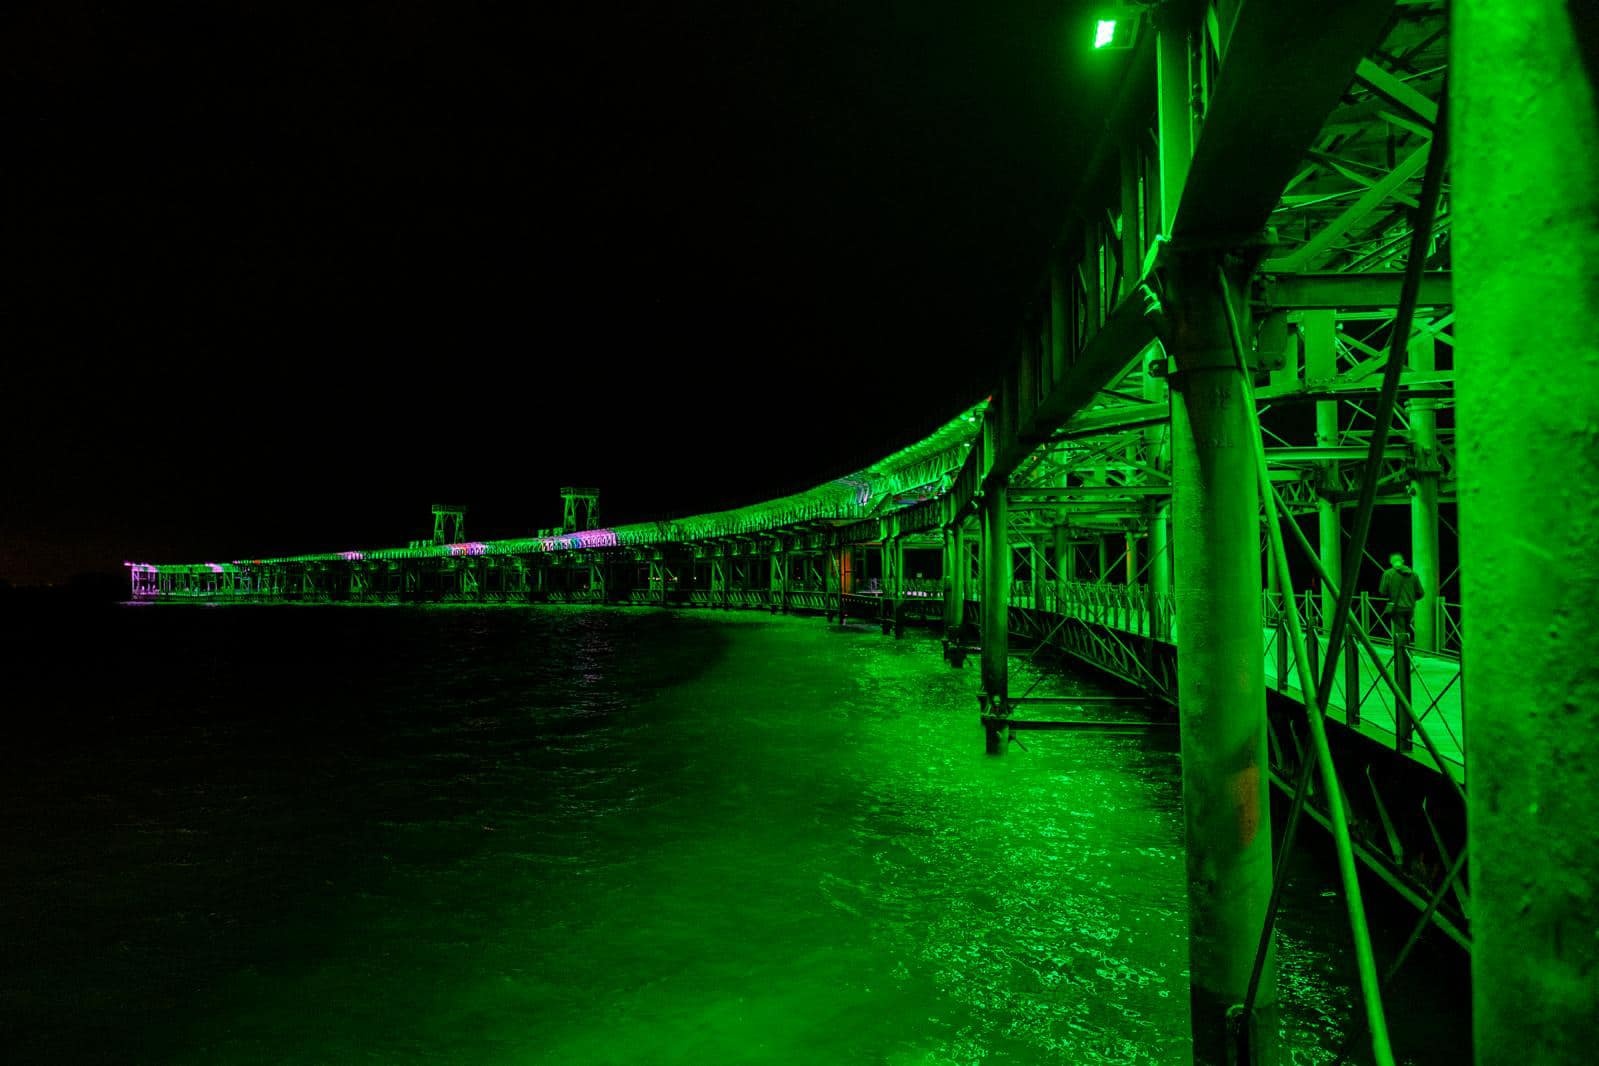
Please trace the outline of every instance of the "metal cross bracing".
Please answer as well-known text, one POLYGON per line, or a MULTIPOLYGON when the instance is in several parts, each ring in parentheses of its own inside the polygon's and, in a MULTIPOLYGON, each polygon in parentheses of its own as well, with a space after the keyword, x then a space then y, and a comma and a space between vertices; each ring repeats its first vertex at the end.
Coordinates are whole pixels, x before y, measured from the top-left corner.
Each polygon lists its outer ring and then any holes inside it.
MULTIPOLYGON (((908 620, 940 624, 951 664, 981 651, 980 717, 990 752, 1002 753, 1031 691, 1010 691, 1010 648, 1060 651, 1177 708, 1184 766, 1195 1061, 1275 1061, 1276 1003, 1271 944, 1283 867, 1301 812, 1327 826, 1334 840, 1360 978, 1361 1016, 1374 1062, 1392 1062, 1381 992, 1410 945, 1379 975, 1353 866, 1362 862, 1462 946, 1474 944, 1481 891, 1465 876, 1467 775, 1481 788, 1466 741, 1465 669, 1515 652, 1466 641, 1463 608, 1473 578, 1459 551, 1469 435, 1456 429, 1454 191, 1446 161, 1448 37, 1442 3, 1248 3, 1154 5, 1066 219, 991 398, 881 463, 808 492, 717 514, 545 537, 181 566, 132 566, 134 595, 158 598, 479 598, 814 611, 899 632, 908 620), (1392 622, 1371 580, 1396 548, 1412 563, 1424 590, 1413 628, 1392 622), (1271 787, 1293 800, 1283 841, 1263 832, 1271 787)), ((1538 2, 1537 24, 1557 43, 1562 31, 1538 2)))

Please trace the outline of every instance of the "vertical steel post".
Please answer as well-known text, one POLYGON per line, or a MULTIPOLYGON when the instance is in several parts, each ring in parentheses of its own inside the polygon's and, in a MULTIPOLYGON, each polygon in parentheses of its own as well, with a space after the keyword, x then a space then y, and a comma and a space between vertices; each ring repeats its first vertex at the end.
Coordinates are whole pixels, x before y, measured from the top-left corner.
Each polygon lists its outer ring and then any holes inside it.
POLYGON ((939 577, 942 604, 941 621, 943 638, 946 648, 951 634, 950 625, 951 620, 953 556, 952 530, 946 525, 942 530, 939 577))
POLYGON ((1071 527, 1065 524, 1058 524, 1053 527, 1053 543, 1057 581, 1056 608, 1059 613, 1066 614, 1067 594, 1067 585, 1075 579, 1075 551, 1070 541, 1071 527))
MULTIPOLYGON (((1148 521, 1148 597, 1149 635, 1152 640, 1165 639, 1164 606, 1170 595, 1171 570, 1169 545, 1170 499, 1157 497, 1152 500, 1148 521)), ((1149 462, 1159 471, 1170 473, 1169 423, 1150 427, 1145 431, 1149 462)), ((1169 389, 1165 378, 1151 372, 1151 363, 1161 352, 1153 348, 1146 358, 1142 392, 1145 400, 1169 405, 1169 389)))
MULTIPOLYGON (((1345 723, 1353 728, 1361 723, 1361 705, 1364 694, 1360 664, 1360 647, 1352 627, 1344 639, 1343 659, 1345 704, 1345 723)), ((1328 653, 1329 658, 1338 653, 1329 646, 1328 653)), ((1328 570, 1329 578, 1332 572, 1328 570)))
MULTIPOLYGON (((1436 651, 1438 647, 1439 594, 1441 585, 1439 541, 1439 482, 1441 470, 1437 452, 1436 401, 1429 398, 1415 398, 1407 403, 1411 448, 1411 538, 1412 566, 1422 583, 1423 598, 1415 614, 1415 647, 1424 651, 1436 651)), ((1408 351, 1410 368, 1419 371, 1434 370, 1434 340, 1430 335, 1412 338, 1408 351)))
MULTIPOLYGON (((979 698, 984 714, 1000 717, 1007 715, 1009 601, 1012 572, 1008 531, 1007 485, 1001 483, 990 488, 981 501, 981 693, 979 698)), ((1004 743, 1003 730, 991 727, 987 729, 986 749, 989 754, 1003 754, 1004 743)))
POLYGON ((1408 753, 1413 749, 1414 721, 1408 709, 1412 704, 1412 667, 1410 638, 1402 625, 1397 625, 1393 643, 1394 654, 1391 669, 1400 699, 1395 700, 1395 750, 1401 753, 1408 753))
POLYGON ((1192 159, 1193 119, 1190 30, 1193 15, 1183 4, 1169 4, 1156 8, 1157 30, 1157 129, 1159 152, 1161 234, 1171 235, 1178 205, 1192 159))
POLYGON ((838 617, 841 627, 847 622, 847 613, 845 603, 846 594, 853 591, 852 577, 853 549, 848 545, 839 545, 838 550, 838 570, 839 586, 838 617))
POLYGON ((892 627, 894 636, 898 638, 903 636, 905 616, 907 591, 909 584, 905 570, 905 548, 902 535, 898 534, 896 521, 896 533, 893 543, 895 576, 892 627))
POLYGON ((827 548, 826 588, 824 597, 825 611, 825 620, 829 622, 833 621, 835 608, 842 622, 842 569, 841 550, 836 544, 827 548))
POLYGON ((1029 584, 1030 606, 1035 610, 1043 610, 1046 605, 1045 589, 1047 585, 1046 570, 1046 553, 1042 539, 1037 536, 1029 536, 1027 543, 1029 570, 1029 584))
POLYGON ((1251 413, 1230 342, 1213 253, 1175 255, 1166 287, 1175 322, 1172 422, 1173 533, 1177 567, 1175 588, 1180 637, 1177 647, 1181 755, 1187 853, 1191 1023, 1195 1063, 1228 1063, 1241 1038, 1250 1041, 1253 1063, 1275 1063, 1277 1008, 1274 952, 1269 951, 1253 1018, 1244 1020, 1245 1038, 1229 1015, 1245 998, 1271 891, 1273 873, 1262 639, 1259 509, 1251 413))
MULTIPOLYGON (((1305 351, 1305 370, 1307 383, 1331 381, 1336 375, 1336 317, 1332 310, 1312 310, 1304 313, 1301 328, 1305 351)), ((1329 494, 1341 487, 1338 463, 1334 460, 1323 464, 1323 490, 1317 501, 1318 525, 1317 548, 1326 573, 1335 576, 1342 572, 1342 530, 1338 504, 1329 494)), ((1340 436, 1338 401, 1317 401, 1315 408, 1317 448, 1333 448, 1338 445, 1340 436)), ((1326 584, 1322 584, 1320 619, 1327 620, 1333 616, 1337 602, 1326 584)))
POLYGON ((882 565, 882 598, 880 604, 880 617, 882 630, 885 635, 893 631, 896 636, 901 635, 899 616, 901 590, 903 582, 903 546, 898 536, 891 532, 885 536, 881 551, 882 565))
POLYGON ((965 610, 967 563, 967 552, 962 524, 958 523, 945 529, 946 554, 945 564, 945 638, 948 643, 958 641, 965 622, 965 610))
POLYGON ((1599 793, 1599 733, 1592 716, 1599 699, 1599 610, 1599 500, 1592 487, 1599 482, 1599 298, 1599 61, 1590 6, 1554 0, 1462 0, 1453 10, 1453 68, 1456 330, 1463 597, 1470 686, 1465 690, 1469 777, 1468 824, 1472 887, 1473 1020, 1477 1063, 1592 1062, 1599 1040, 1599 848, 1594 845, 1594 802, 1599 793))
POLYGON ((1169 528, 1170 516, 1169 501, 1161 500, 1152 506, 1149 521, 1149 578, 1147 588, 1149 637, 1156 642, 1167 638, 1166 610, 1170 595, 1171 574, 1169 540, 1169 528))
POLYGON ((1124 141, 1119 147, 1120 207, 1120 221, 1118 256, 1121 267, 1121 289, 1111 297, 1117 301, 1134 289, 1141 280, 1140 252, 1143 241, 1140 212, 1141 170, 1138 141, 1124 141))
POLYGON ((777 593, 777 609, 784 614, 790 610, 790 596, 793 556, 791 545, 778 538, 774 541, 773 566, 780 567, 780 575, 777 593))

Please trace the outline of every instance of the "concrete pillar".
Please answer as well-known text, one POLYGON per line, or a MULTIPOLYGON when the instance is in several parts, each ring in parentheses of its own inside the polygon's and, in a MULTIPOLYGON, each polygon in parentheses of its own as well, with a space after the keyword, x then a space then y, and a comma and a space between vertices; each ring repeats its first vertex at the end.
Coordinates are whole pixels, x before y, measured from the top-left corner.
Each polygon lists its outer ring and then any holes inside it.
MULTIPOLYGON (((981 693, 979 697, 985 713, 1002 716, 1007 713, 1006 701, 1008 690, 1008 620, 1011 578, 1012 574, 1008 533, 1007 491, 1003 484, 988 490, 981 503, 981 693)), ((987 739, 988 754, 1003 753, 1003 739, 990 729, 987 739)))
MULTIPOLYGON (((1437 651, 1439 639, 1441 564, 1439 545, 1439 482, 1441 471, 1437 450, 1436 401, 1429 398, 1416 398, 1407 403, 1411 450, 1411 564, 1423 585, 1424 597, 1414 614, 1415 648, 1424 651, 1437 651)), ((1413 338, 1409 345, 1409 361, 1412 369, 1420 371, 1434 370, 1434 339, 1427 336, 1413 338)))
MULTIPOLYGON (((1166 287, 1175 327, 1172 427, 1173 527, 1176 567, 1175 593, 1180 638, 1177 645, 1181 756, 1187 853, 1191 1024, 1196 1064, 1231 1063, 1228 1011, 1244 1000, 1272 886, 1272 860, 1260 598, 1259 520, 1250 411, 1228 336, 1213 253, 1177 256, 1166 287)), ((1275 1063, 1277 1000, 1274 951, 1262 977, 1253 1026, 1254 1063, 1275 1063)))
POLYGON ((1590 1063, 1599 1042, 1599 850, 1594 841, 1594 800, 1599 794, 1599 660, 1590 651, 1599 640, 1599 500, 1592 487, 1599 482, 1599 293, 1599 75, 1594 24, 1564 0, 1462 0, 1452 12, 1456 328, 1462 570, 1469 680, 1465 693, 1472 923, 1473 1021, 1477 1063, 1590 1063))
POLYGON ((1104 584, 1109 582, 1113 569, 1112 557, 1110 547, 1110 535, 1101 533, 1096 536, 1095 540, 1097 547, 1097 563, 1098 569, 1096 579, 1098 583, 1104 584))

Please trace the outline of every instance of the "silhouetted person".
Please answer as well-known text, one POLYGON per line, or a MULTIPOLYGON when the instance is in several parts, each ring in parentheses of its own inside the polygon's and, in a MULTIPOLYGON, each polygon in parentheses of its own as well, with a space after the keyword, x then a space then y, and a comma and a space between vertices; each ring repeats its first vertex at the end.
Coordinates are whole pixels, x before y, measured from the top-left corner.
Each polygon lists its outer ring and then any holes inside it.
POLYGON ((1402 638, 1407 642, 1411 639, 1413 618, 1416 605, 1424 596, 1423 586, 1416 572, 1406 565, 1402 554, 1394 551, 1389 558, 1390 567, 1382 574, 1378 594, 1386 600, 1385 610, 1389 616, 1392 632, 1396 643, 1402 638))

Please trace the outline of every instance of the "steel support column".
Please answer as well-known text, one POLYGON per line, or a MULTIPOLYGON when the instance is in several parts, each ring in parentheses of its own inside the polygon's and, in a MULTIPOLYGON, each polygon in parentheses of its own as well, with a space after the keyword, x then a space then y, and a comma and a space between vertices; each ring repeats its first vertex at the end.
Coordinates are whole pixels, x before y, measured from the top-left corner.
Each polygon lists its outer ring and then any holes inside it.
MULTIPOLYGON (((1169 542, 1170 520, 1170 497, 1154 497, 1149 500, 1147 599, 1150 639, 1159 641, 1167 636, 1163 610, 1171 592, 1171 566, 1169 542)), ((1145 431, 1150 463, 1160 472, 1170 474, 1169 422, 1150 427, 1145 431)), ((1169 406, 1169 389, 1165 379, 1151 372, 1151 364, 1160 349, 1152 349, 1146 362, 1142 394, 1145 399, 1169 406)))
POLYGON ((944 582, 944 636, 946 643, 958 641, 965 623, 965 609, 967 566, 967 551, 964 532, 960 525, 945 529, 944 582))
POLYGON ((1456 222, 1457 368, 1463 594, 1471 681, 1465 692, 1469 770, 1468 825, 1472 888, 1473 1023, 1477 1063, 1582 1063, 1592 1061, 1599 1039, 1599 848, 1594 847, 1594 799, 1599 793, 1599 732, 1591 717, 1598 702, 1599 560, 1592 548, 1599 535, 1599 450, 1594 446, 1599 407, 1599 91, 1593 24, 1564 0, 1462 0, 1453 10, 1454 205, 1456 222))
MULTIPOLYGON (((1236 1041, 1228 1012, 1244 1001, 1271 891, 1273 872, 1260 602, 1259 509, 1250 409, 1231 347, 1212 254, 1177 256, 1166 287, 1174 313, 1176 374, 1172 382, 1172 460, 1179 708, 1188 880, 1191 1027, 1196 1064, 1229 1064, 1236 1041)), ((1277 1000, 1274 959, 1269 956, 1250 1029, 1254 1064, 1275 1062, 1277 1000)))
POLYGON ((792 563, 792 556, 781 538, 775 538, 772 543, 769 560, 769 608, 774 613, 787 613, 789 606, 790 572, 792 563))
MULTIPOLYGON (((1441 579, 1439 543, 1439 482, 1441 470, 1438 458, 1435 401, 1428 398, 1414 398, 1407 405, 1411 450, 1411 564, 1423 586, 1423 598, 1414 615, 1415 633, 1414 647, 1423 651, 1437 651, 1441 579)), ((1412 338, 1409 349, 1409 362, 1411 370, 1430 371, 1434 369, 1434 340, 1429 334, 1412 338)))
POLYGON ((1076 579, 1076 558, 1075 549, 1071 541, 1071 526, 1064 524, 1056 524, 1052 530, 1057 583, 1056 604, 1057 612, 1064 614, 1067 601, 1067 584, 1076 579))
POLYGON ((826 550, 827 566, 825 577, 825 620, 831 622, 835 615, 835 609, 841 624, 843 619, 843 593, 842 548, 834 544, 826 550))
POLYGON ((890 542, 889 553, 892 562, 893 574, 888 591, 892 598, 891 607, 891 631, 896 638, 903 637, 907 581, 905 571, 905 548, 903 538, 896 533, 890 542))
MULTIPOLYGON (((986 494, 981 503, 981 692, 979 698, 984 714, 1000 717, 1007 715, 1009 601, 1012 572, 1009 541, 1007 496, 1006 485, 1000 484, 986 494)), ((994 755, 1003 754, 1005 740, 1002 729, 990 727, 987 731, 986 751, 994 755)))
MULTIPOLYGON (((1317 549, 1327 575, 1337 575, 1342 572, 1342 524, 1338 505, 1330 495, 1340 487, 1339 463, 1333 459, 1322 466, 1322 490, 1317 499, 1318 532, 1317 549)), ((1305 370, 1307 383, 1330 381, 1336 376, 1336 317, 1332 310, 1307 311, 1300 325, 1305 351, 1305 370)), ((1338 446, 1340 435, 1338 400, 1316 402, 1316 445, 1321 448, 1332 448, 1338 446)), ((1327 584, 1321 583, 1319 619, 1330 619, 1335 612, 1336 600, 1327 584)))
POLYGON ((881 597, 879 605, 879 621, 882 632, 886 635, 895 632, 903 568, 903 549, 898 537, 890 534, 885 536, 880 549, 881 569, 881 597))

